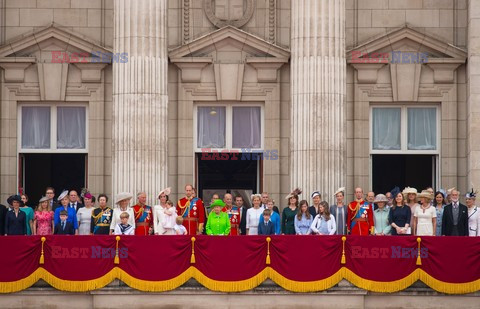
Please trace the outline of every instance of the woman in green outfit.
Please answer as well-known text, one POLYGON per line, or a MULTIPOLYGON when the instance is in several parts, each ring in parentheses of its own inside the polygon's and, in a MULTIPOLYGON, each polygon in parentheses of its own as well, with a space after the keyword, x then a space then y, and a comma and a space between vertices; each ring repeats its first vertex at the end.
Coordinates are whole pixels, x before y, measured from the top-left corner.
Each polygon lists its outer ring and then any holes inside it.
POLYGON ((227 213, 222 211, 222 208, 226 205, 221 199, 216 199, 210 206, 210 208, 213 208, 208 217, 206 228, 207 235, 229 235, 231 228, 230 221, 229 217, 227 213))
POLYGON ((303 192, 297 187, 293 192, 289 194, 286 198, 288 201, 288 207, 284 208, 282 214, 281 222, 282 234, 291 235, 296 235, 294 224, 294 220, 297 213, 297 209, 299 201, 298 195, 299 195, 303 192))

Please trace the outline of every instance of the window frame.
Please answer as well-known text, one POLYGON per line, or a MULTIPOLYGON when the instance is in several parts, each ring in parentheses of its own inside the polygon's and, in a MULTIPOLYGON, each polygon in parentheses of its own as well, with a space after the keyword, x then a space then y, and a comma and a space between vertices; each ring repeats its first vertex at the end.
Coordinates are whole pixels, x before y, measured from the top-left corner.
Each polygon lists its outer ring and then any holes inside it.
POLYGON ((20 103, 17 107, 18 120, 17 127, 17 152, 20 153, 88 153, 89 143, 89 115, 88 104, 84 103, 52 103, 20 103), (85 107, 85 148, 65 149, 61 149, 57 148, 57 107, 85 107), (51 121, 50 132, 50 148, 46 149, 40 149, 22 148, 22 125, 23 117, 22 108, 24 107, 50 107, 50 117, 51 121))
POLYGON ((226 126, 225 131, 225 148, 206 148, 213 152, 219 152, 227 150, 228 152, 235 151, 241 152, 242 148, 233 148, 233 107, 260 107, 260 134, 261 148, 248 148, 253 152, 263 152, 264 148, 265 125, 264 110, 264 106, 262 103, 224 102, 220 103, 214 102, 203 102, 201 103, 195 103, 193 113, 194 153, 201 153, 203 148, 199 148, 198 145, 198 107, 225 107, 225 122, 226 126))
POLYGON ((370 154, 420 154, 439 155, 441 151, 441 127, 440 123, 441 119, 441 110, 438 104, 433 105, 431 104, 398 104, 394 105, 390 104, 371 104, 369 112, 369 146, 370 154), (414 109, 417 108, 434 108, 436 111, 436 150, 416 150, 408 149, 408 109, 414 109), (400 144, 401 142, 400 149, 396 150, 379 150, 373 148, 373 110, 376 108, 400 108, 400 144))

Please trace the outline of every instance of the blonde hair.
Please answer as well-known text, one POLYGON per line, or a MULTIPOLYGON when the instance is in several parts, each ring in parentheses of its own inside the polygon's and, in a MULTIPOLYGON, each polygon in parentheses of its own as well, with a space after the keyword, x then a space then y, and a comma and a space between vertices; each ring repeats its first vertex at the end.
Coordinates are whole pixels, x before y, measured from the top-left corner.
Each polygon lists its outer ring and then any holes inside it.
POLYGON ((129 218, 129 214, 127 212, 123 212, 120 214, 120 218, 127 218, 128 219, 129 218))
POLYGON ((49 200, 42 202, 37 205, 36 210, 37 211, 43 211, 41 204, 46 202, 47 204, 47 210, 45 211, 52 211, 52 207, 49 201, 49 200))
POLYGON ((177 216, 176 219, 176 223, 179 225, 183 223, 183 217, 181 216, 177 216))

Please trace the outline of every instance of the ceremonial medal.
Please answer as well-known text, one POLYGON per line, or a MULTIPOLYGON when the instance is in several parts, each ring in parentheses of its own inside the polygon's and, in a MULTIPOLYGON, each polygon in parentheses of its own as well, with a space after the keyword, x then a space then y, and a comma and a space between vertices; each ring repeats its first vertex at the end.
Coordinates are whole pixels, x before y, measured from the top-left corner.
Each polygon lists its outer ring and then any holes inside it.
POLYGON ((195 205, 193 208, 194 212, 197 208, 195 205))

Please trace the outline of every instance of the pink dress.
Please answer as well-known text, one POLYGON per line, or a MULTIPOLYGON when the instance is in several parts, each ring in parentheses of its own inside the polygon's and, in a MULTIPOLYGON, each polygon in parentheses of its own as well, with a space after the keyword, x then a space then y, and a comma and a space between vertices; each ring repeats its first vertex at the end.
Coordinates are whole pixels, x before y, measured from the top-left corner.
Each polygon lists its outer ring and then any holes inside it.
POLYGON ((37 221, 37 230, 36 228, 37 235, 52 235, 52 222, 54 215, 55 214, 51 211, 35 211, 34 219, 37 221))

